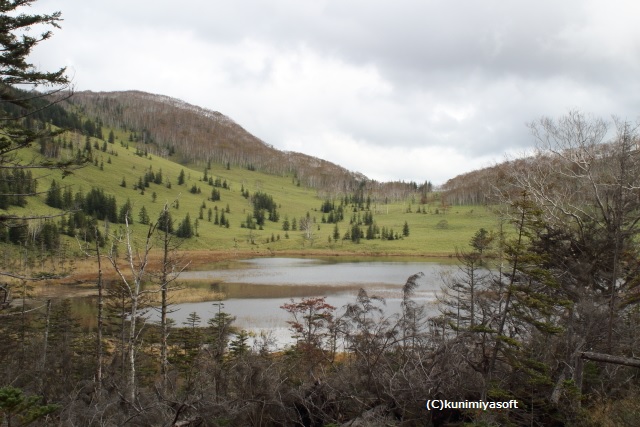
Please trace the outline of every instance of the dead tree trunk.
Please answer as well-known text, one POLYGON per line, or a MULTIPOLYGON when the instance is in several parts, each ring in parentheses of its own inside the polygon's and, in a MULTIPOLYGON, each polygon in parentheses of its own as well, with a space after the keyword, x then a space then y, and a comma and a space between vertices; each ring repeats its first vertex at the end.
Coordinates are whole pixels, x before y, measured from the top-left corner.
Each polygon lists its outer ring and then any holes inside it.
POLYGON ((616 364, 633 367, 640 368, 640 359, 623 357, 619 356, 614 356, 606 354, 601 353, 589 352, 583 352, 580 356, 584 359, 601 362, 608 363, 616 364))

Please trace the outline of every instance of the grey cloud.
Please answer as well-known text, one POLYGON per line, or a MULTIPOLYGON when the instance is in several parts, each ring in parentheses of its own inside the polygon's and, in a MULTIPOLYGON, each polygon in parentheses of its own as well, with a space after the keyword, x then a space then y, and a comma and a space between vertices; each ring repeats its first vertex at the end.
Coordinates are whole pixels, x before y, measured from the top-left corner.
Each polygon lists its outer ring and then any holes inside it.
MULTIPOLYGON (((634 1, 614 0, 519 1, 401 0, 392 2, 380 0, 323 0, 313 1, 285 0, 191 1, 180 4, 161 0, 90 2, 39 0, 33 6, 44 11, 61 10, 66 20, 49 44, 52 48, 40 57, 65 58, 76 65, 85 89, 141 89, 175 96, 228 114, 262 139, 277 146, 284 140, 304 140, 309 133, 343 134, 379 153, 383 147, 404 147, 407 151, 433 147, 456 151, 473 166, 479 157, 500 159, 505 151, 523 149, 533 143, 525 124, 543 115, 556 116, 573 107, 602 116, 616 114, 634 121, 639 110, 640 34, 631 18, 638 9, 634 1), (307 59, 310 54, 315 62, 337 62, 334 80, 297 75, 289 69, 293 91, 288 92, 277 84, 283 60, 307 59), (369 93, 351 88, 353 73, 375 71, 380 84, 389 88, 369 93), (145 60, 135 60, 141 55, 176 72, 145 69, 145 60), (181 36, 193 46, 164 46, 158 41, 181 36), (257 53, 251 49, 264 49, 260 66, 251 68, 244 61, 257 53), (114 47, 108 43, 120 34, 131 34, 131 38, 114 47)), ((417 179, 402 174, 413 168, 398 166, 398 179, 417 179)))

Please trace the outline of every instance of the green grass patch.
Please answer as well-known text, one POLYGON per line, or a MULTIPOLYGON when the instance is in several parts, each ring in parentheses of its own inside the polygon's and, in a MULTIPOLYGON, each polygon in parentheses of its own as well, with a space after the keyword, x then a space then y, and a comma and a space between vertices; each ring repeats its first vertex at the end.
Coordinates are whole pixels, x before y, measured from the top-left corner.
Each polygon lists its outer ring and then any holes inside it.
MULTIPOLYGON (((92 153, 94 161, 63 179, 60 171, 35 170, 38 177, 38 191, 46 192, 54 179, 62 186, 71 186, 74 193, 80 190, 85 194, 93 188, 100 188, 117 199, 118 209, 129 199, 133 207, 133 232, 142 239, 148 227, 138 222, 140 209, 144 206, 152 221, 156 219, 166 203, 173 206, 170 210, 176 227, 188 213, 195 229, 197 219, 197 236, 184 240, 180 248, 190 250, 216 250, 264 253, 293 252, 350 253, 376 255, 445 255, 453 253, 456 247, 466 248, 470 239, 479 228, 496 229, 497 220, 491 210, 481 206, 450 207, 445 211, 437 204, 421 205, 409 200, 388 203, 373 200, 370 207, 377 225, 392 230, 402 237, 398 240, 362 239, 357 243, 347 240, 333 241, 334 224, 322 223, 321 205, 324 199, 318 197, 316 190, 297 186, 297 180, 292 176, 276 176, 232 166, 229 170, 225 165, 213 163, 206 176, 228 182, 229 189, 219 188, 220 201, 209 201, 213 187, 203 180, 205 165, 183 165, 159 156, 136 154, 144 149, 144 144, 129 142, 127 133, 114 129, 115 143, 106 145, 106 152, 93 148, 92 153), (253 210, 252 203, 241 194, 241 188, 252 194, 259 191, 272 196, 278 207, 279 223, 267 221, 262 230, 241 228, 241 224, 253 210), (310 240, 299 230, 286 232, 282 228, 284 218, 299 221, 308 214, 315 221, 310 240), (144 190, 133 188, 149 170, 162 174, 163 184, 150 183, 144 190), (230 211, 224 213, 230 224, 229 228, 213 224, 216 211, 220 213, 228 207, 230 211), (409 236, 401 236, 405 222, 409 225, 409 236), (178 178, 184 169, 185 183, 178 186, 178 178), (194 186, 200 190, 200 194, 192 194, 190 190, 194 186), (208 209, 213 210, 212 221, 208 220, 208 209), (123 179, 127 187, 121 187, 123 179)), ((44 204, 46 194, 31 197, 26 208, 11 208, 11 212, 21 215, 48 215, 60 212, 44 204)), ((67 134, 66 139, 72 142, 74 148, 62 150, 62 157, 70 157, 85 145, 85 136, 67 134)), ((350 228, 349 220, 354 213, 354 207, 347 206, 344 213, 345 219, 337 224, 341 237, 350 228)), ((34 157, 37 152, 25 150, 21 155, 25 161, 34 157)), ((91 145, 104 146, 104 141, 91 138, 91 145)), ((123 224, 110 224, 110 232, 118 229, 123 224)), ((111 130, 107 128, 102 130, 106 134, 111 130)))

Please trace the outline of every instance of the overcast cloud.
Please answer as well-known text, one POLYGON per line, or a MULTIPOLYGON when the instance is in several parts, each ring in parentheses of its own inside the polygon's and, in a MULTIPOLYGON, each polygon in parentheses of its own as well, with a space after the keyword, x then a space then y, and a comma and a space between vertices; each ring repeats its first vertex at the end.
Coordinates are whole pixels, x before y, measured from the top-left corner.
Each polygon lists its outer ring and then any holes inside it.
POLYGON ((158 0, 113 0, 105 1, 39 0, 31 7, 34 12, 62 11, 64 21, 60 30, 35 50, 32 61, 46 70, 67 65, 77 90, 116 91, 133 89, 171 96, 227 115, 258 137, 280 149, 298 151, 331 161, 375 179, 442 183, 455 175, 502 161, 507 153, 520 153, 533 143, 525 124, 545 115, 556 117, 572 109, 607 118, 613 115, 632 121, 638 119, 640 62, 640 3, 633 0, 534 0, 438 0, 307 0, 194 0, 182 2, 158 0))

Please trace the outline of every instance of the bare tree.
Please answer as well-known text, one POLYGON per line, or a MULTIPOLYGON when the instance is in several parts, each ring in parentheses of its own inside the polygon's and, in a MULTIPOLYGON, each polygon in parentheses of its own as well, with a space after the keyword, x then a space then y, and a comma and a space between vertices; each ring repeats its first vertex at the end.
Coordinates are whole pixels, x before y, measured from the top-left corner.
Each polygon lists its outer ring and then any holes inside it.
POLYGON ((567 244, 576 248, 564 254, 564 270, 577 280, 572 283, 566 279, 563 283, 570 297, 575 301, 583 291, 591 292, 606 302, 608 309, 607 334, 607 351, 612 351, 618 308, 634 302, 635 275, 640 269, 638 262, 630 262, 629 254, 637 252, 633 241, 638 232, 640 201, 636 195, 640 186, 640 160, 638 126, 616 119, 609 123, 597 118, 589 118, 578 112, 571 112, 557 121, 545 118, 531 125, 532 132, 538 143, 538 149, 529 169, 515 171, 511 176, 516 186, 524 191, 541 209, 544 221, 552 228, 564 231, 567 244), (607 140, 610 127, 615 129, 613 139, 607 140))
POLYGON ((303 239, 303 247, 305 241, 309 241, 312 247, 315 239, 314 231, 315 223, 308 213, 306 216, 300 218, 299 224, 299 228, 302 233, 303 239))
MULTIPOLYGON (((609 122, 577 112, 570 112, 557 120, 544 118, 530 125, 538 145, 534 156, 510 164, 501 186, 503 197, 512 207, 519 198, 528 205, 527 212, 521 209, 513 210, 520 215, 518 231, 526 237, 520 244, 506 251, 510 258, 519 253, 516 266, 513 259, 498 329, 499 337, 513 330, 523 344, 539 352, 540 361, 557 367, 548 380, 553 384, 547 397, 553 403, 558 403, 568 378, 582 390, 582 353, 587 349, 618 356, 632 355, 634 350, 621 337, 627 335, 628 326, 624 319, 630 319, 633 304, 639 302, 637 295, 640 253, 637 246, 638 226, 640 219, 640 160, 638 126, 616 119, 609 122)), ((498 350, 508 347, 508 341, 500 340, 495 347, 492 359, 492 373, 497 361, 498 350)), ((610 385, 616 384, 614 371, 609 369, 610 385)))
POLYGON ((172 289, 176 289, 174 285, 180 274, 188 265, 188 263, 182 262, 179 257, 177 251, 179 244, 174 241, 173 234, 170 233, 171 227, 171 219, 169 211, 169 205, 165 204, 156 225, 158 236, 162 249, 162 262, 158 277, 161 297, 160 315, 161 341, 161 373, 165 392, 167 387, 169 366, 168 357, 168 345, 167 341, 169 333, 169 322, 168 315, 170 311, 169 293, 172 289))
MULTIPOLYGON (((97 225, 94 224, 94 250, 98 268, 97 283, 97 287, 98 295, 97 306, 96 347, 96 351, 95 355, 96 359, 95 384, 97 394, 100 395, 102 389, 104 349, 103 343, 104 323, 104 302, 105 297, 102 266, 102 255, 100 250, 100 246, 102 242, 102 237, 98 229, 97 225)), ((83 247, 81 242, 78 242, 81 250, 87 256, 93 256, 87 247, 83 247)))
POLYGON ((128 214, 125 218, 125 228, 122 234, 113 236, 113 243, 108 253, 107 257, 120 279, 128 296, 130 304, 128 341, 127 345, 128 361, 128 398, 131 405, 135 405, 136 393, 136 347, 141 328, 137 323, 139 319, 143 296, 154 290, 142 290, 142 284, 145 279, 149 262, 149 256, 152 246, 153 236, 156 225, 150 225, 144 239, 140 242, 133 239, 132 232, 127 219, 128 214), (125 250, 124 259, 126 267, 121 264, 117 252, 117 245, 123 245, 125 250))

